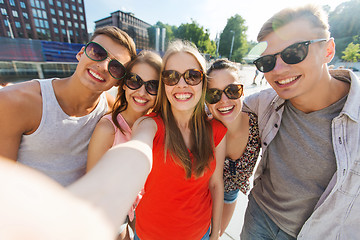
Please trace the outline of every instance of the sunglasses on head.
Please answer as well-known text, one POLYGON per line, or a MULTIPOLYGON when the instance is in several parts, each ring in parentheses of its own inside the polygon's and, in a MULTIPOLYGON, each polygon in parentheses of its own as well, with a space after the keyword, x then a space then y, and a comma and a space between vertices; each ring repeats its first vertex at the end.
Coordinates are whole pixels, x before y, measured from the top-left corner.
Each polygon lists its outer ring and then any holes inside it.
POLYGON ((125 77, 126 73, 125 67, 117 60, 115 59, 110 59, 109 56, 108 52, 99 44, 95 42, 89 42, 85 47, 85 53, 87 57, 94 61, 101 61, 105 60, 109 58, 110 60, 108 64, 108 70, 111 76, 116 79, 121 79, 125 77))
POLYGON ((282 51, 275 54, 263 56, 257 59, 253 62, 259 71, 264 73, 269 72, 273 70, 276 64, 276 55, 280 55, 281 59, 287 64, 296 64, 302 62, 306 57, 308 53, 309 45, 313 43, 325 41, 327 41, 327 39, 314 39, 316 40, 311 40, 295 43, 289 46, 282 51))
POLYGON ((173 86, 177 84, 180 80, 182 76, 188 85, 193 85, 191 86, 198 85, 203 79, 203 73, 201 70, 195 69, 189 69, 182 74, 174 70, 163 70, 161 74, 162 80, 166 85, 173 86))
POLYGON ((145 88, 147 92, 151 95, 157 95, 158 85, 159 87, 159 81, 157 80, 142 81, 141 77, 134 73, 129 73, 125 81, 125 85, 129 88, 133 90, 139 89, 142 85, 145 85, 145 88))
POLYGON ((211 88, 207 90, 206 95, 206 102, 210 104, 214 104, 220 101, 223 93, 230 99, 237 99, 241 97, 243 93, 243 85, 241 84, 230 84, 223 89, 225 90, 221 90, 216 88, 211 88))

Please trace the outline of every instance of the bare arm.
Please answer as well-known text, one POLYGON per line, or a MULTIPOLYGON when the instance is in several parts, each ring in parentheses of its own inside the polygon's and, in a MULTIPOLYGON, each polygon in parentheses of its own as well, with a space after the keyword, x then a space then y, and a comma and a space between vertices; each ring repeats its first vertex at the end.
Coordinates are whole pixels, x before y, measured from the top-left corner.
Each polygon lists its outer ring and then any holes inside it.
POLYGON ((100 239, 107 240, 113 240, 115 236, 113 232, 112 226, 100 210, 96 208, 83 199, 75 197, 59 184, 53 180, 39 172, 23 165, 15 163, 0 157, 0 180, 1 184, 0 203, 0 239, 10 239, 14 240, 33 239, 41 240, 56 239, 78 240, 79 239, 96 240, 100 239))
POLYGON ((111 122, 107 119, 106 118, 102 118, 98 123, 95 128, 89 143, 87 159, 87 172, 91 170, 97 163, 104 154, 111 148, 113 144, 115 131, 114 127, 111 122))
POLYGON ((29 134, 35 131, 40 124, 42 111, 42 103, 40 91, 40 87, 38 82, 29 82, 25 83, 15 84, 5 88, 0 91, 0 155, 16 162, 22 134, 29 134))
POLYGON ((92 170, 68 188, 72 192, 76 195, 91 202, 96 207, 102 209, 105 215, 113 225, 114 230, 123 223, 126 215, 138 193, 142 188, 151 169, 152 161, 152 143, 157 129, 155 121, 148 118, 141 122, 137 121, 133 129, 132 139, 126 143, 120 144, 109 150, 105 154, 92 170), (127 180, 132 178, 132 182, 127 180))
POLYGON ((209 186, 213 201, 212 218, 212 227, 210 239, 212 240, 219 239, 220 235, 220 227, 222 214, 224 194, 223 175, 223 169, 225 156, 226 146, 226 137, 224 137, 221 142, 217 146, 215 151, 216 159, 216 168, 210 180, 209 186))

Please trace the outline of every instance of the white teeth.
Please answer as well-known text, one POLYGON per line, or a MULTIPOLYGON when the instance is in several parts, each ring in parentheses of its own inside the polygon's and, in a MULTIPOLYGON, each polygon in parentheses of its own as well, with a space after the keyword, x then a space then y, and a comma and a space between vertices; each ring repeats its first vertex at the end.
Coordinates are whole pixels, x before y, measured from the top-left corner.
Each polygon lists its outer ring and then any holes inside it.
POLYGON ((191 96, 191 94, 175 94, 175 98, 181 100, 186 100, 190 98, 191 96))
POLYGON ((218 112, 219 111, 223 113, 228 112, 234 108, 234 106, 230 106, 228 107, 218 108, 218 112))
POLYGON ((133 101, 143 104, 147 102, 148 101, 140 98, 138 98, 134 97, 133 99, 135 100, 133 101))
POLYGON ((296 77, 292 77, 294 78, 290 78, 280 81, 278 81, 278 83, 284 85, 282 84, 287 84, 295 80, 296 79, 298 78, 296 77))
POLYGON ((91 70, 89 70, 90 74, 97 79, 101 81, 105 81, 104 80, 102 77, 91 70))

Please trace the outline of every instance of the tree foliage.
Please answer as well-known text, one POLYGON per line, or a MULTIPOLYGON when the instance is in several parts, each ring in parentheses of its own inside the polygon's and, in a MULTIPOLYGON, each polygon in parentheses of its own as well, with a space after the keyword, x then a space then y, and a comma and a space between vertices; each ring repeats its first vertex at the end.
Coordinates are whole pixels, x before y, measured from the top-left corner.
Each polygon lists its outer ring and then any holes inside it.
POLYGON ((205 29, 196 22, 193 19, 191 23, 182 24, 178 27, 174 33, 175 38, 186 40, 187 40, 194 43, 202 53, 215 54, 216 46, 215 47, 215 42, 210 40, 210 34, 208 29, 205 29))
POLYGON ((232 39, 234 35, 234 40, 231 60, 237 61, 241 61, 241 59, 245 56, 248 51, 247 38, 246 34, 247 28, 245 25, 245 21, 240 15, 236 14, 228 19, 225 27, 223 31, 220 36, 219 51, 220 55, 224 57, 229 57, 230 54, 232 39))
POLYGON ((360 31, 360 0, 353 0, 345 2, 338 5, 333 11, 329 13, 329 19, 330 29, 331 33, 335 40, 336 44, 337 56, 340 56, 349 43, 353 42, 353 36, 359 35, 360 31))
POLYGON ((347 62, 357 62, 360 58, 360 44, 355 44, 351 42, 347 47, 342 53, 345 54, 341 57, 347 62))

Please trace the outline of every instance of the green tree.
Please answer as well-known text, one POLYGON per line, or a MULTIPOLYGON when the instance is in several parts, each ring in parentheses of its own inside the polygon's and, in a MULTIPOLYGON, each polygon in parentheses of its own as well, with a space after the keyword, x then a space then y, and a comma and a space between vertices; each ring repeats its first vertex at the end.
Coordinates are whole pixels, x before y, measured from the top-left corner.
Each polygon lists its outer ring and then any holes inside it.
POLYGON ((232 39, 234 35, 234 40, 231 60, 238 61, 236 62, 241 62, 242 58, 245 56, 248 51, 247 37, 246 32, 248 28, 245 24, 245 20, 239 15, 237 14, 234 16, 229 18, 225 27, 220 36, 219 51, 220 55, 224 57, 229 57, 230 54, 232 39))
POLYGON ((149 38, 149 47, 155 49, 155 34, 156 28, 161 28, 159 29, 165 28, 166 30, 165 44, 165 48, 167 48, 168 42, 174 39, 174 31, 178 30, 177 29, 177 27, 162 23, 163 22, 158 21, 155 25, 152 26, 147 29, 149 38))
POLYGON ((344 2, 338 5, 335 10, 329 13, 329 20, 330 28, 332 35, 335 39, 337 56, 340 57, 341 53, 345 50, 349 43, 353 42, 353 36, 359 35, 360 31, 360 0, 352 0, 350 1, 344 2))
POLYGON ((360 44, 355 44, 352 42, 351 42, 342 53, 345 54, 341 57, 347 62, 357 62, 360 58, 360 44))
POLYGON ((194 43, 202 53, 215 54, 216 47, 215 42, 210 40, 210 34, 208 29, 205 29, 195 21, 193 19, 191 23, 181 24, 174 33, 175 38, 177 38, 190 41, 194 43))

